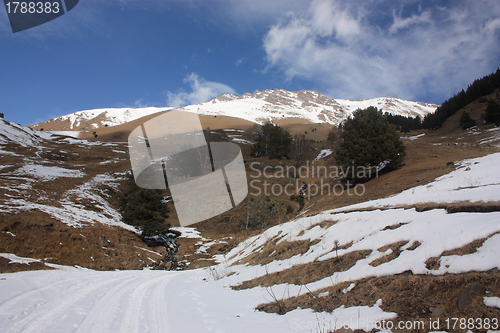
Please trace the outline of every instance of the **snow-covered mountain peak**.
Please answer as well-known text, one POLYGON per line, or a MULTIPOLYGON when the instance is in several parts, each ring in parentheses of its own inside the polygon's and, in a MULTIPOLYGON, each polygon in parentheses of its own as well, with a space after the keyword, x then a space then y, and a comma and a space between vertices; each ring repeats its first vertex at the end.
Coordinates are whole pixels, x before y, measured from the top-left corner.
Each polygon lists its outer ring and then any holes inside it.
POLYGON ((396 97, 385 97, 361 100, 356 101, 343 99, 333 99, 319 92, 303 90, 295 92, 279 89, 258 91, 251 93, 246 93, 242 95, 224 94, 205 103, 186 106, 179 109, 206 115, 224 115, 239 118, 258 123, 286 118, 299 118, 314 123, 325 123, 337 125, 349 117, 355 110, 374 106, 383 111, 396 115, 409 116, 414 117, 418 116, 422 118, 427 114, 435 111, 437 105, 420 102, 407 101, 396 97))
MULTIPOLYGON (((301 119, 305 122, 318 123, 326 123, 334 125, 338 125, 359 108, 363 109, 372 105, 391 114, 414 117, 418 116, 422 118, 427 114, 435 111, 438 105, 403 100, 395 97, 385 97, 361 100, 356 101, 343 99, 333 99, 319 92, 306 90, 296 91, 289 91, 281 89, 257 91, 240 95, 225 93, 204 103, 185 106, 177 109, 204 115, 218 115, 234 117, 261 124, 265 122, 292 118, 301 119)), ((132 108, 96 109, 77 112, 34 125, 35 128, 44 128, 50 130, 93 130, 101 127, 118 125, 159 112, 172 109, 168 107, 160 108, 154 107, 146 108, 132 108)))

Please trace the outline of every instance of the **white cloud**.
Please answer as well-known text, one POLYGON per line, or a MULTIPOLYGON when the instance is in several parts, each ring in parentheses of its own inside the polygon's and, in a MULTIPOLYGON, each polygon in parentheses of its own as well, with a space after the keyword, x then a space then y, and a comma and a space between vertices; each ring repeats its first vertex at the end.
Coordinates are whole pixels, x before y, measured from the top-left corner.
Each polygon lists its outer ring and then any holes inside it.
POLYGON ((247 57, 243 57, 243 58, 238 59, 235 63, 236 66, 240 66, 242 63, 248 59, 247 57))
POLYGON ((353 99, 383 96, 396 96, 409 99, 415 99, 421 96, 449 96, 470 84, 473 80, 496 70, 500 56, 500 5, 494 1, 476 1, 455 6, 451 8, 429 7, 407 10, 393 8, 385 13, 370 2, 363 2, 350 6, 344 2, 331 0, 318 0, 311 3, 308 10, 301 13, 291 13, 286 20, 270 27, 263 40, 263 44, 269 68, 275 68, 283 72, 288 80, 298 78, 313 81, 332 97, 353 99))
POLYGON ((403 18, 398 15, 396 15, 396 11, 394 11, 393 16, 394 21, 389 30, 390 33, 395 33, 402 29, 408 28, 412 26, 421 24, 422 23, 431 23, 431 12, 429 11, 424 12, 419 15, 415 15, 415 14, 410 17, 403 18))
POLYGON ((174 93, 167 91, 167 105, 173 107, 178 107, 187 105, 203 103, 224 93, 236 93, 234 89, 227 85, 217 82, 207 81, 195 73, 191 73, 182 81, 189 84, 191 88, 191 92, 187 92, 182 89, 174 93))

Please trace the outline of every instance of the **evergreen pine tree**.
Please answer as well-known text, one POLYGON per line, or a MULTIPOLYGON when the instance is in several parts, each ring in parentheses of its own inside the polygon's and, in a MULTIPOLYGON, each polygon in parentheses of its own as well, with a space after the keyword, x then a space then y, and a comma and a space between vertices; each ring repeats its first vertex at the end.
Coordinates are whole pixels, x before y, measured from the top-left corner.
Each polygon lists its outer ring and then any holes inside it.
POLYGON ((468 129, 476 125, 477 124, 475 120, 471 118, 470 114, 468 112, 464 111, 463 112, 460 119, 460 127, 464 130, 468 129))
POLYGON ((286 156, 290 153, 291 148, 291 144, 293 140, 289 133, 279 126, 275 125, 271 123, 262 125, 261 130, 256 139, 256 144, 252 148, 251 155, 256 157, 265 156, 272 158, 282 158, 286 156))
POLYGON ((497 101, 493 100, 488 100, 488 105, 483 116, 484 120, 488 123, 494 123, 498 126, 500 126, 500 105, 497 101))
POLYGON ((138 227, 143 231, 143 235, 152 235, 157 234, 169 227, 165 220, 168 216, 167 214, 169 211, 167 205, 162 202, 163 197, 161 194, 154 190, 139 188, 135 188, 122 199, 122 218, 125 223, 138 227))
POLYGON ((354 167, 356 171, 360 168, 370 168, 377 167, 383 162, 388 162, 387 167, 392 168, 399 166, 406 154, 404 146, 394 125, 390 124, 385 116, 375 107, 371 106, 363 110, 359 109, 353 113, 353 117, 346 120, 343 125, 341 148, 336 154, 336 162, 345 169, 349 166, 354 167))

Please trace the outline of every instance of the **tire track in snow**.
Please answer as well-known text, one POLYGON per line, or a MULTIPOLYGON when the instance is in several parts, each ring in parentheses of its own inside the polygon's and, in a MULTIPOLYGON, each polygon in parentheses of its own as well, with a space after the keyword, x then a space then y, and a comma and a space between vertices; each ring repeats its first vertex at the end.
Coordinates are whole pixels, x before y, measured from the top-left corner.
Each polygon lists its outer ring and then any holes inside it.
POLYGON ((91 278, 83 285, 78 285, 64 293, 64 295, 58 295, 55 299, 48 302, 32 312, 22 319, 14 323, 6 332, 41 333, 46 327, 52 323, 54 319, 66 310, 73 304, 93 291, 106 285, 112 283, 122 280, 127 277, 120 276, 119 278, 111 279, 106 275, 104 276, 100 275, 101 281, 91 278))
POLYGON ((112 314, 112 310, 117 310, 119 306, 120 300, 125 293, 136 287, 135 280, 142 279, 144 278, 140 276, 135 276, 120 283, 109 290, 105 295, 100 298, 95 306, 91 310, 77 330, 76 333, 94 332, 101 332, 106 333, 110 331, 105 326, 112 314))
MULTIPOLYGON (((143 283, 130 295, 129 300, 119 332, 126 333, 134 333, 138 332, 139 323, 141 306, 145 295, 147 290, 154 284, 159 280, 167 279, 169 280, 177 274, 172 274, 169 276, 161 276, 161 277, 149 280, 143 283)), ((157 289, 162 287, 160 285, 157 289)))
MULTIPOLYGON (((2 313, 9 308, 13 307, 15 304, 25 299, 30 296, 40 292, 42 292, 51 288, 59 284, 62 284, 67 283, 73 281, 81 282, 81 278, 75 277, 71 278, 57 281, 40 288, 38 288, 32 289, 21 294, 13 297, 7 300, 0 304, 0 313, 2 313)), ((75 284, 74 282, 73 285, 75 284)))
POLYGON ((168 332, 168 318, 166 296, 166 287, 168 283, 176 274, 172 274, 168 277, 165 277, 165 280, 158 285, 153 291, 153 295, 152 295, 148 310, 148 322, 150 326, 148 328, 150 332, 168 332))

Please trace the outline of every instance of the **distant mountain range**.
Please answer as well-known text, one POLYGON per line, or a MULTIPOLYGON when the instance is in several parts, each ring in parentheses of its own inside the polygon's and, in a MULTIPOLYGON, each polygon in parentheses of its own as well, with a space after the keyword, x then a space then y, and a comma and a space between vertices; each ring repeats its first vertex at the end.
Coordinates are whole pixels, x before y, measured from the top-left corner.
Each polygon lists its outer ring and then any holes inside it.
MULTIPOLYGON (((178 110, 183 110, 197 113, 201 115, 220 115, 238 118, 261 124, 267 121, 274 121, 289 118, 303 119, 307 123, 323 123, 338 125, 350 116, 356 109, 374 106, 390 114, 423 118, 426 114, 434 112, 438 105, 419 102, 409 101, 394 97, 385 97, 361 100, 332 99, 319 92, 302 90, 297 92, 292 92, 280 89, 256 91, 252 94, 246 93, 242 95, 230 94, 223 94, 204 103, 176 108, 178 110)), ((102 127, 119 125, 162 111, 174 109, 170 107, 159 108, 155 106, 145 108, 108 108, 80 111, 36 124, 30 127, 37 129, 54 130, 79 130, 88 131, 102 127)))

